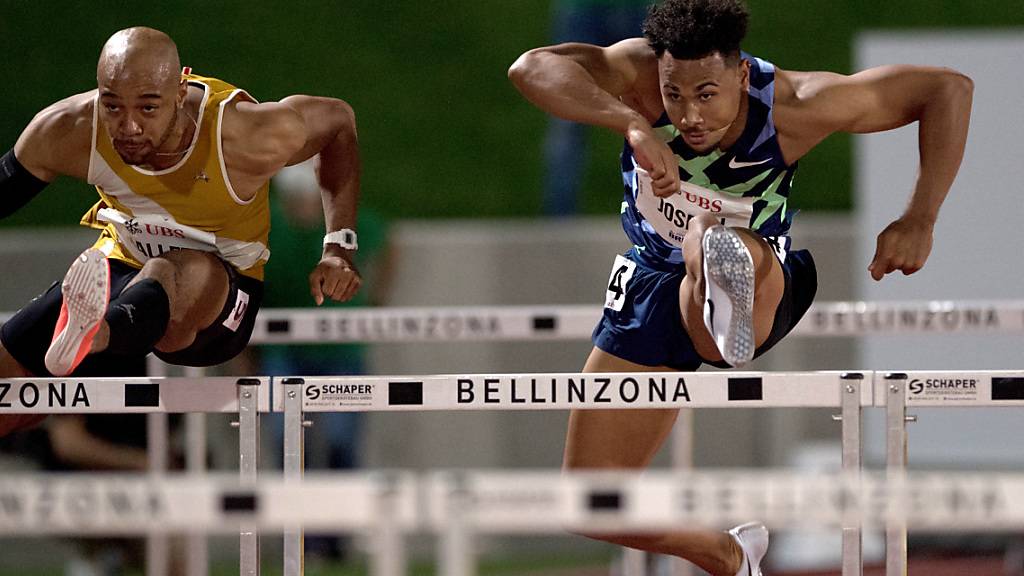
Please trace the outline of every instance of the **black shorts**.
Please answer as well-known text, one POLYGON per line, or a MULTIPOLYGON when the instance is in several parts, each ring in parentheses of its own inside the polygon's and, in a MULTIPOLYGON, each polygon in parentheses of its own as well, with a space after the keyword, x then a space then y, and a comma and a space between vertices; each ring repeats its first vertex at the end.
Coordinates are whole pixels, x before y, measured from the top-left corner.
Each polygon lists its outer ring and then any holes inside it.
MULTIPOLYGON (((226 362, 241 352, 247 345, 252 333, 263 293, 263 283, 238 273, 232 266, 224 263, 229 279, 229 292, 224 307, 212 325, 198 333, 194 342, 186 349, 171 353, 153 352, 161 359, 171 364, 187 366, 210 366, 226 362)), ((0 327, 0 341, 15 360, 35 376, 51 376, 44 364, 44 356, 51 342, 62 303, 61 282, 53 283, 46 292, 37 297, 0 327)), ((74 375, 113 376, 117 371, 115 367, 132 359, 105 351, 87 356, 75 370, 74 375)), ((116 260, 110 260, 110 298, 115 299, 138 273, 138 269, 116 260)))

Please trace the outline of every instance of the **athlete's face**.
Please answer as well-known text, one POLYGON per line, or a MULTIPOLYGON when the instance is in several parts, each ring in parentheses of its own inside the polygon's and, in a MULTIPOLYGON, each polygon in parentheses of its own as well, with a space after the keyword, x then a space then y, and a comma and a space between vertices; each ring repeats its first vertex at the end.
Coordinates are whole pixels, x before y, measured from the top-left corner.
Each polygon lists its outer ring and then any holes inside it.
POLYGON ((672 123, 679 129, 686 144, 695 151, 703 153, 717 146, 738 117, 741 107, 742 98, 746 93, 749 81, 749 63, 741 59, 736 63, 716 52, 702 59, 690 60, 675 59, 667 50, 659 60, 659 80, 664 107, 672 123))
POLYGON ((132 165, 153 164, 155 159, 154 155, 164 147, 175 127, 187 87, 183 80, 169 81, 155 73, 121 73, 107 78, 99 77, 99 114, 107 127, 113 146, 125 163, 132 165))

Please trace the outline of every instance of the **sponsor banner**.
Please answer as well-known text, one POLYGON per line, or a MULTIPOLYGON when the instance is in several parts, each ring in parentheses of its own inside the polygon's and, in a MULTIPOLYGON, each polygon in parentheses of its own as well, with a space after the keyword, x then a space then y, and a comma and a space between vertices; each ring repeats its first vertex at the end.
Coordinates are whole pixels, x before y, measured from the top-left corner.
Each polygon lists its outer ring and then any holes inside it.
MULTIPOLYGON (((303 394, 303 411, 482 410, 536 410, 540 409, 774 406, 840 406, 840 372, 779 373, 696 373, 654 372, 650 373, 576 374, 481 374, 426 376, 398 376, 304 377, 303 394)), ((862 387, 861 405, 872 405, 871 388, 862 387)), ((277 410, 283 409, 283 403, 278 403, 277 410)))
MULTIPOLYGON (((259 311, 251 344, 296 343, 422 342, 546 340, 587 340, 602 313, 602 306, 558 306, 448 307, 414 308, 352 308, 325 310, 297 309, 264 309, 259 311)), ((790 336, 840 337, 873 334, 996 333, 1024 332, 1024 301, 924 301, 920 302, 820 302, 812 306, 790 336)), ((0 312, 0 323, 13 314, 0 312)))
POLYGON ((934 333, 990 332, 1019 332, 1024 330, 1024 313, 1020 302, 958 302, 928 301, 922 302, 880 302, 876 303, 856 302, 821 303, 813 306, 794 330, 793 335, 833 336, 873 334, 934 333))
POLYGON ((435 486, 429 486, 431 524, 440 528, 462 521, 483 532, 555 530, 577 527, 590 530, 659 529, 688 525, 724 528, 754 517, 779 526, 836 527, 862 521, 866 527, 881 528, 895 518, 904 518, 911 527, 932 530, 989 530, 1020 525, 1024 508, 1017 505, 1014 490, 1021 488, 1021 475, 912 474, 902 481, 889 482, 883 473, 798 475, 766 469, 755 476, 738 472, 696 472, 677 474, 648 471, 640 478, 608 471, 596 474, 469 472, 435 479, 435 486))
MULTIPOLYGON (((7 413, 133 413, 238 412, 238 378, 214 377, 198 379, 184 378, 40 378, 0 379, 0 415, 7 413)), ((270 411, 270 387, 267 379, 262 379, 263 385, 257 387, 259 411, 270 411)))
POLYGON ((601 315, 600 308, 592 306, 566 306, 562 307, 502 307, 482 308, 462 307, 311 310, 307 309, 265 309, 259 313, 251 343, 404 342, 500 341, 587 338, 601 315))
POLYGON ((202 477, 163 476, 158 479, 144 476, 85 474, 44 475, 8 474, 0 478, 0 535, 79 534, 126 534, 195 531, 238 534, 241 524, 279 530, 302 522, 308 528, 364 529, 381 525, 381 508, 391 510, 387 520, 407 529, 416 523, 415 478, 406 474, 306 476, 300 485, 281 479, 264 479, 258 482, 242 482, 236 475, 215 474, 202 477))
MULTIPOLYGON (((1024 372, 997 371, 913 371, 906 373, 905 388, 905 395, 908 406, 1024 406, 1024 372)), ((884 388, 892 382, 884 378, 885 373, 879 372, 876 381, 884 388)))

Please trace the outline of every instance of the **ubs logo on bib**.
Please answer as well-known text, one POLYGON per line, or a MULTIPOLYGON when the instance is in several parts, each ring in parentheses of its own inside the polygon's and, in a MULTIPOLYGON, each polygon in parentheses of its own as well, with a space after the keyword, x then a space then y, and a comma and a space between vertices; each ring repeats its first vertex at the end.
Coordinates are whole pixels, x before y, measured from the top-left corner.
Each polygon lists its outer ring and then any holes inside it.
POLYGON ((702 187, 685 181, 681 183, 679 192, 663 198, 654 195, 649 174, 644 170, 637 168, 635 207, 660 237, 677 246, 681 246, 686 231, 691 220, 701 213, 713 214, 722 225, 748 227, 753 211, 753 205, 755 198, 729 195, 716 190, 702 187))

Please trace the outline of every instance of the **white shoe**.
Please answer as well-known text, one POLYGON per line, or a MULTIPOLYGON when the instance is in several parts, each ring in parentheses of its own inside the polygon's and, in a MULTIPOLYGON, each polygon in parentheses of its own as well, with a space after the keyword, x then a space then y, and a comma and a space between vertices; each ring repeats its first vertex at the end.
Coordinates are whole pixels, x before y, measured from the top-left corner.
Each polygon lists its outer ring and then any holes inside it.
POLYGON ((763 524, 755 522, 751 522, 727 530, 743 551, 743 559, 739 570, 735 576, 763 576, 760 566, 762 560, 766 553, 769 542, 769 532, 763 524))
POLYGON ((705 286, 704 321, 726 363, 737 368, 751 361, 755 350, 755 346, 752 317, 755 285, 753 260, 749 251, 737 232, 725 226, 717 225, 706 230, 702 239, 705 286))
POLYGON ((71 373, 89 353, 95 335, 104 317, 109 300, 110 286, 109 264, 104 254, 97 249, 87 249, 73 262, 62 282, 63 301, 53 338, 44 358, 45 366, 53 376, 65 376, 71 373))

